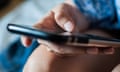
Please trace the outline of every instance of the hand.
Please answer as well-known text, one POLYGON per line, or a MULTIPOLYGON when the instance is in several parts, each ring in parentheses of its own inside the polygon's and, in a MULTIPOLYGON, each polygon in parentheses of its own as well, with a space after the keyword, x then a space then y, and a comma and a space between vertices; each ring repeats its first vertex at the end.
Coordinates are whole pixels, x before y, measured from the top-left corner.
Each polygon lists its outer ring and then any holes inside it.
MULTIPOLYGON (((84 33, 87 29, 89 25, 89 21, 82 15, 75 6, 74 4, 66 2, 66 3, 61 4, 54 8, 40 21, 36 24, 34 26, 35 28, 44 30, 48 30, 50 33, 50 31, 56 33, 67 32, 65 31, 69 32, 84 33)), ((45 41, 41 41, 43 40, 39 41, 41 43, 48 46, 49 50, 55 53, 60 54, 82 54, 86 53, 91 54, 99 54, 99 49, 97 48, 84 48, 73 46, 75 47, 71 46, 61 45, 57 44, 49 43, 45 41)), ((29 46, 31 43, 32 41, 33 40, 28 37, 22 37, 22 42, 24 46, 29 46)), ((109 54, 113 53, 114 49, 112 48, 108 48, 109 52, 110 51, 112 52, 109 54)), ((105 47, 105 51, 103 48, 103 53, 105 53, 106 49, 105 47)), ((108 54, 107 51, 106 53, 108 54)))
MULTIPOLYGON (((120 60, 119 57, 120 59, 119 55, 115 55, 113 53, 114 49, 112 48, 100 48, 100 51, 99 48, 89 48, 85 49, 80 47, 71 47, 69 46, 56 44, 47 42, 42 40, 37 40, 42 44, 36 48, 29 58, 24 68, 24 72, 110 72, 116 63, 117 65, 118 63, 117 59, 118 60, 120 60), (98 54, 100 54, 98 53, 112 54, 114 55, 88 55, 89 54, 98 54), (80 55, 69 56, 67 56, 72 54, 78 54, 80 55), (55 53, 60 54, 60 55, 60 56, 55 54, 55 53), (61 55, 62 54, 69 54, 66 56, 67 55, 61 55), (89 53, 87 54, 83 54, 85 53, 89 53), (48 51, 49 50, 51 51, 48 51), (107 68, 109 69, 106 69, 107 68)), ((74 5, 71 5, 71 3, 67 3, 67 2, 65 3, 60 5, 56 7, 51 11, 40 21, 37 24, 36 23, 34 27, 38 29, 48 30, 52 32, 59 33, 67 31, 68 32, 86 33, 91 34, 98 35, 111 38, 111 36, 104 32, 100 30, 87 30, 87 29, 89 25, 89 21, 87 21, 85 17, 80 13, 74 5)), ((24 37, 23 36, 22 41, 25 46, 29 46, 33 40, 28 37, 24 37)))
MULTIPOLYGON (((111 72, 114 66, 118 64, 120 60, 120 54, 119 56, 120 51, 120 50, 117 50, 118 52, 114 54, 106 55, 107 54, 99 55, 83 54, 71 56, 61 55, 57 55, 54 53, 47 50, 48 46, 43 43, 44 44, 42 44, 36 48, 29 58, 24 68, 24 72, 111 72)), ((110 36, 103 32, 99 30, 90 30, 85 32, 91 34, 95 34, 99 35, 98 34, 106 37, 110 37, 110 36)), ((109 52, 109 49, 104 52, 112 53, 111 52, 110 50, 109 52)), ((94 50, 94 48, 93 51, 92 50, 89 52, 97 52, 95 51, 94 50)), ((67 47, 61 46, 59 47, 61 47, 65 48, 67 47)), ((71 48, 67 50, 71 50, 72 47, 69 47, 71 48)), ((81 48, 79 47, 79 49, 83 49, 81 48)))
MULTIPOLYGON (((66 31, 71 32, 78 31, 75 29, 77 29, 81 32, 85 30, 88 26, 88 22, 84 16, 80 13, 74 4, 70 4, 73 2, 70 0, 66 0, 66 2, 59 5, 54 8, 47 14, 46 15, 45 17, 36 24, 35 24, 34 28, 35 27, 39 29, 47 29, 51 31, 58 32, 62 30, 62 31, 66 31)), ((24 37, 22 37, 22 42, 24 46, 29 46, 31 43, 31 39, 24 37)))

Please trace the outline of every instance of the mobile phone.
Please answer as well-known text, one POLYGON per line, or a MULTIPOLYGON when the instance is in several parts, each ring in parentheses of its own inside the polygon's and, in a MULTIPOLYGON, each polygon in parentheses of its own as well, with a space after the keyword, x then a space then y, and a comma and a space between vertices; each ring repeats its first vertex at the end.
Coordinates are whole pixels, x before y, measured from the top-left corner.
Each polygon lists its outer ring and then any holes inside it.
POLYGON ((86 34, 80 34, 64 35, 56 33, 52 33, 45 31, 36 29, 31 27, 25 26, 14 24, 8 24, 7 26, 7 30, 10 32, 18 34, 27 36, 31 37, 45 40, 56 43, 64 44, 68 45, 81 46, 101 46, 99 47, 105 46, 116 47, 120 47, 120 40, 118 39, 105 38, 105 37, 98 36, 86 34))

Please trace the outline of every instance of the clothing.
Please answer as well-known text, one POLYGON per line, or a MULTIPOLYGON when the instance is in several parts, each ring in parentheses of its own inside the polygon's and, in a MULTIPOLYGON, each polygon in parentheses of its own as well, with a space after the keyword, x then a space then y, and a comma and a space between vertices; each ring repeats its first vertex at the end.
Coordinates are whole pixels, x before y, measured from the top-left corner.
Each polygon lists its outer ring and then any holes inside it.
POLYGON ((4 53, 0 54, 0 72, 22 72, 24 66, 28 58, 33 51, 39 44, 38 45, 37 41, 33 41, 33 42, 30 47, 26 48, 21 44, 20 39, 19 39, 14 42, 9 46, 8 45, 9 48, 2 52, 4 53))
POLYGON ((76 5, 81 12, 86 16, 89 21, 91 21, 91 27, 99 27, 107 29, 112 29, 110 30, 115 29, 119 29, 120 31, 120 4, 117 3, 120 3, 120 0, 73 0, 76 5))

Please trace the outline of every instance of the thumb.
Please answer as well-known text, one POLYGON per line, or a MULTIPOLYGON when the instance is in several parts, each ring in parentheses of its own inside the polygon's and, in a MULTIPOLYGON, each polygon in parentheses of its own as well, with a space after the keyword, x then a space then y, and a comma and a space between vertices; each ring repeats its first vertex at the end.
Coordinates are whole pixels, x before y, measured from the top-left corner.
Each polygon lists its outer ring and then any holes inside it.
POLYGON ((69 12, 69 8, 66 7, 69 7, 65 5, 67 4, 61 4, 61 5, 53 9, 54 15, 55 20, 58 25, 64 30, 68 32, 70 32, 74 31, 75 27, 74 22, 73 23, 74 19, 73 21, 72 18, 69 12))
POLYGON ((120 64, 116 66, 112 71, 113 72, 120 72, 120 64))
POLYGON ((64 30, 68 32, 73 32, 74 31, 74 27, 75 27, 73 22, 70 20, 66 18, 68 17, 65 17, 57 18, 58 17, 60 16, 56 16, 56 19, 57 24, 64 30))

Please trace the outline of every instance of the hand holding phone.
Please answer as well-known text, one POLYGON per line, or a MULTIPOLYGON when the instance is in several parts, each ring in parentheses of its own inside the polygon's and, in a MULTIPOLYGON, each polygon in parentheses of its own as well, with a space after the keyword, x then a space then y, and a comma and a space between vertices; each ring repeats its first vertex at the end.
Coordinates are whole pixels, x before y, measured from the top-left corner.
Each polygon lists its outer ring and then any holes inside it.
POLYGON ((102 47, 106 46, 111 47, 120 47, 120 40, 116 39, 112 39, 98 36, 86 34, 76 34, 68 35, 64 35, 53 33, 46 32, 41 30, 33 29, 35 28, 27 27, 23 26, 14 24, 8 24, 7 28, 8 30, 9 31, 13 33, 19 34, 32 37, 35 38, 41 39, 55 43, 66 44, 66 45, 81 46, 97 46, 102 47))

